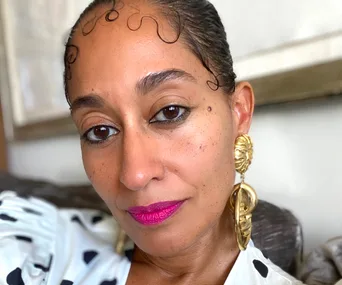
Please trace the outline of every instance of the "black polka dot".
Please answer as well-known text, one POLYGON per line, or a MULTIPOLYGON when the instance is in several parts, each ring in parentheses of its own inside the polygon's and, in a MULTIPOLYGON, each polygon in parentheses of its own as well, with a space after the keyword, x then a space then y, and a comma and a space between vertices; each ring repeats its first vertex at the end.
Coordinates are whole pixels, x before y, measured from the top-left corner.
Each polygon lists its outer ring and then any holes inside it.
POLYGON ((253 263, 255 268, 263 278, 266 278, 268 275, 268 268, 265 264, 258 260, 253 260, 253 263))
POLYGON ((16 239, 22 241, 29 242, 27 243, 32 243, 33 242, 32 238, 24 236, 15 236, 16 239))
POLYGON ((38 269, 41 269, 44 273, 45 271, 45 273, 49 271, 50 268, 44 266, 40 264, 34 264, 34 267, 38 269))
POLYGON ((72 281, 64 280, 63 280, 60 285, 73 285, 73 282, 72 281))
POLYGON ((71 220, 73 222, 77 223, 84 228, 85 228, 85 226, 78 216, 76 215, 74 215, 71 220))
POLYGON ((22 270, 19 268, 17 268, 14 270, 9 274, 8 275, 6 279, 8 285, 25 285, 25 282, 24 284, 21 274, 22 276, 22 270))
POLYGON ((83 253, 83 259, 86 264, 89 264, 98 254, 98 252, 94 251, 87 251, 83 253))
POLYGON ((117 283, 117 279, 115 278, 111 281, 104 281, 99 285, 116 285, 117 283))
POLYGON ((12 222, 16 222, 18 220, 5 214, 0 214, 0 220, 8 221, 12 222))
POLYGON ((95 216, 92 218, 92 224, 96 224, 102 221, 103 219, 103 217, 99 215, 95 216))
POLYGON ((125 256, 129 259, 127 260, 132 261, 133 257, 134 249, 130 249, 125 251, 125 256))
POLYGON ((27 213, 33 214, 38 216, 42 216, 42 213, 32 209, 27 208, 23 208, 23 210, 27 213))
POLYGON ((48 266, 44 266, 40 264, 34 264, 34 267, 38 269, 40 269, 44 272, 47 273, 45 272, 49 272, 52 264, 53 257, 54 256, 50 255, 49 265, 48 266))

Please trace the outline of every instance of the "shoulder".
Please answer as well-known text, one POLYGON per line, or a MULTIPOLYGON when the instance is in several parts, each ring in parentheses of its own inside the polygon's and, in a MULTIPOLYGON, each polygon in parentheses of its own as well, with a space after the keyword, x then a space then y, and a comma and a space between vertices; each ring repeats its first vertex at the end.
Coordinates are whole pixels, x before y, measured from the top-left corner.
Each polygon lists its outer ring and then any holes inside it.
POLYGON ((30 197, 19 197, 13 192, 1 192, 0 197, 0 284, 10 284, 14 285, 21 284, 44 284, 49 280, 56 280, 58 284, 71 284, 80 280, 97 283, 105 281, 113 280, 119 276, 123 276, 130 266, 127 259, 117 255, 113 249, 113 242, 116 237, 116 225, 113 219, 98 211, 60 210, 54 206, 44 201, 30 197), (110 272, 109 268, 115 268, 110 272))
POLYGON ((273 263, 268 257, 264 256, 262 252, 251 243, 246 252, 250 261, 253 265, 252 269, 255 275, 264 279, 269 283, 264 283, 267 284, 292 285, 298 285, 303 283, 299 281, 292 276, 285 272, 280 268, 273 263))
POLYGON ((304 284, 299 281, 285 272, 275 265, 267 257, 263 255, 261 251, 255 247, 251 241, 246 250, 241 252, 235 264, 227 281, 229 281, 224 285, 237 284, 266 284, 289 285, 297 285, 304 284))

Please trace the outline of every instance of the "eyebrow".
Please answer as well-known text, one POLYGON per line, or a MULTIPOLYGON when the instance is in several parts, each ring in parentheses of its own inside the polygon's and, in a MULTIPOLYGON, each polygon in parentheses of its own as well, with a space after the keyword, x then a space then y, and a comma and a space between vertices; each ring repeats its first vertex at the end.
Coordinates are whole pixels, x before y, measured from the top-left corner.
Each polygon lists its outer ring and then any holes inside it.
POLYGON ((95 108, 99 109, 104 107, 105 106, 105 102, 103 98, 96 94, 88 94, 88 95, 80 97, 79 97, 73 101, 70 107, 71 114, 72 113, 81 108, 95 108))
POLYGON ((151 73, 147 75, 138 81, 136 85, 136 92, 142 95, 145 95, 151 92, 158 87, 163 84, 164 84, 169 81, 182 80, 193 82, 197 82, 197 81, 194 76, 187 72, 183 70, 177 69, 169 69, 154 73, 151 73))
MULTIPOLYGON (((141 79, 136 83, 135 89, 138 94, 145 95, 151 92, 158 87, 166 82, 178 80, 183 80, 193 82, 197 82, 194 76, 187 72, 183 70, 177 69, 169 69, 158 72, 150 73, 141 79)), ((100 109, 105 107, 106 103, 104 99, 100 96, 94 93, 92 93, 87 95, 79 97, 72 102, 70 108, 71 114, 75 113, 78 109, 85 108, 93 108, 100 109)))

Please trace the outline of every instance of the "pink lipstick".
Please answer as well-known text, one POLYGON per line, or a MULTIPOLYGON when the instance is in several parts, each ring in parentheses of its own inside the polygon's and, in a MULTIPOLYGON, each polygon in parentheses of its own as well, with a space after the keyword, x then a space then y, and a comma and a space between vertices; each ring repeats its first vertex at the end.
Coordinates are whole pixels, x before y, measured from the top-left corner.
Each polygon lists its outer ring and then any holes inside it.
POLYGON ((178 210, 185 201, 185 200, 181 201, 173 201, 161 202, 157 203, 144 207, 142 206, 129 208, 128 211, 133 218, 139 223, 143 225, 155 225, 160 224, 166 220, 178 210))

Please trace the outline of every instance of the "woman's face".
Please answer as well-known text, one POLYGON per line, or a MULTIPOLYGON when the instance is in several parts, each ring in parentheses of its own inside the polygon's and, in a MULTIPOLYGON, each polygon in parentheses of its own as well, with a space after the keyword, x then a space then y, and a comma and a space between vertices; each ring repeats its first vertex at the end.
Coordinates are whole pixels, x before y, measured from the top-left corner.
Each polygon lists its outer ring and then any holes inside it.
MULTIPOLYGON (((83 36, 80 31, 76 32, 73 43, 79 47, 79 56, 71 68, 72 78, 68 83, 73 118, 82 138, 81 144, 84 166, 89 179, 122 227, 140 249, 153 255, 170 256, 189 247, 212 230, 218 224, 232 189, 235 177, 233 152, 236 135, 248 132, 253 102, 253 96, 247 84, 240 85, 232 96, 224 95, 221 90, 213 91, 207 86, 207 80, 214 80, 201 63, 185 46, 180 40, 173 44, 166 44, 157 35, 155 22, 146 18, 138 31, 131 31, 127 26, 128 17, 134 13, 128 8, 123 8, 117 21, 108 24, 102 18, 88 36, 83 36), (161 202, 171 203, 154 205, 161 202)), ((163 30, 172 37, 174 33, 164 21, 163 30)), ((104 8, 98 8, 88 16, 100 15, 104 8)), ((137 25, 141 17, 137 17, 131 24, 137 25)), ((140 7, 142 11, 150 8, 140 7)), ((158 19, 160 26, 163 21, 158 19)))

